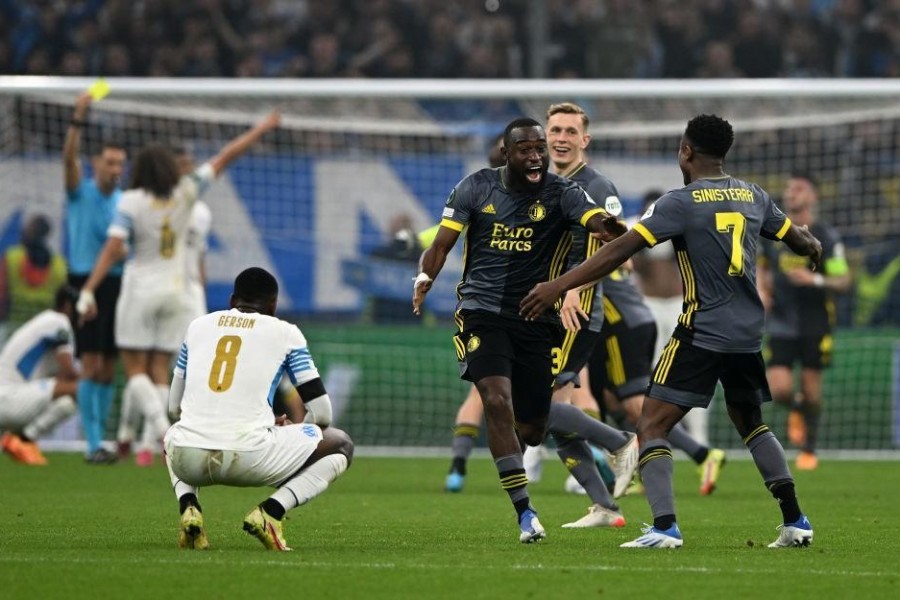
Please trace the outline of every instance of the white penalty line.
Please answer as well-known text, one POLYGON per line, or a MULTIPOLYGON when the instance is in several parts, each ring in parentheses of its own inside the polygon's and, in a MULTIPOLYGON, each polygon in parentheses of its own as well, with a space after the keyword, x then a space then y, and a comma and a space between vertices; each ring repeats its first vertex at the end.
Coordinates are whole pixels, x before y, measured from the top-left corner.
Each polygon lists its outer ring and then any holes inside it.
MULTIPOLYGON (((481 570, 536 571, 629 572, 653 572, 715 574, 781 575, 781 571, 762 569, 731 569, 685 566, 666 567, 661 566, 587 565, 548 565, 540 564, 478 565, 481 570)), ((460 570, 461 564, 420 563, 368 563, 289 560, 290 555, 284 555, 285 561, 249 559, 235 556, 235 560, 223 560, 212 557, 207 552, 201 564, 228 566, 244 565, 295 568, 299 566, 332 569, 413 570, 460 570)), ((0 564, 5 563, 106 564, 114 563, 133 564, 184 565, 184 559, 171 558, 79 557, 26 556, 0 555, 0 564)), ((823 576, 874 578, 897 576, 897 572, 830 570, 803 569, 805 574, 823 576)), ((804 551, 797 549, 788 549, 788 551, 804 551)), ((627 551, 634 552, 634 548, 627 551)))

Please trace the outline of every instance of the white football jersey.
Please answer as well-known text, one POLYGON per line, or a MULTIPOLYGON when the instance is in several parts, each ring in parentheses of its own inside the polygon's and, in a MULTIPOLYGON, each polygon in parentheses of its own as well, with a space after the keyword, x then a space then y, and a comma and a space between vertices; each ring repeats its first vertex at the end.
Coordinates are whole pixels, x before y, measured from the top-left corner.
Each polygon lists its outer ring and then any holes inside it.
POLYGON ((256 448, 274 424, 272 405, 275 391, 284 373, 295 386, 319 377, 304 337, 297 326, 270 316, 231 309, 211 313, 196 319, 190 324, 176 362, 175 376, 186 379, 181 404, 181 419, 168 431, 167 438, 176 445, 211 449, 248 450, 256 448))
POLYGON ((56 367, 55 355, 58 351, 74 354, 74 333, 69 318, 60 312, 48 309, 41 312, 17 329, 0 352, 0 385, 11 384, 19 384, 53 375, 56 367))
POLYGON ((171 198, 164 200, 157 199, 143 189, 133 189, 123 192, 116 213, 108 230, 108 236, 122 238, 130 245, 131 254, 126 262, 123 277, 123 285, 132 286, 150 295, 165 294, 182 292, 186 285, 186 260, 185 256, 186 238, 190 215, 195 202, 202 190, 214 177, 213 167, 206 163, 190 175, 184 176, 173 191, 171 198))

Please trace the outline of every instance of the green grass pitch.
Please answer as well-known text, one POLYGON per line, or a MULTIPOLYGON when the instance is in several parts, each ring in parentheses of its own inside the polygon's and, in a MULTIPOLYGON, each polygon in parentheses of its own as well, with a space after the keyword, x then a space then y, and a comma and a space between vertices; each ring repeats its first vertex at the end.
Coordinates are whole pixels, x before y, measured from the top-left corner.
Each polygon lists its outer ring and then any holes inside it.
POLYGON ((679 550, 625 550, 617 545, 639 535, 641 523, 650 517, 644 497, 624 498, 621 505, 629 524, 622 530, 563 530, 559 526, 584 514, 586 499, 562 492, 563 468, 555 461, 546 461, 543 481, 530 487, 533 500, 549 535, 538 545, 519 545, 515 518, 489 459, 474 459, 463 493, 450 495, 440 491, 448 460, 358 458, 348 473, 320 498, 290 513, 284 531, 294 553, 269 553, 240 529, 243 515, 269 493, 261 489, 208 488, 200 493, 211 547, 209 552, 182 551, 176 547, 177 509, 164 468, 140 469, 130 464, 102 467, 85 466, 78 455, 51 454, 49 467, 28 469, 0 456, 0 596, 6 600, 56 598, 311 598, 524 598, 690 598, 900 598, 899 522, 895 516, 900 484, 896 462, 823 462, 817 472, 796 474, 801 504, 815 526, 815 542, 809 549, 768 549, 781 515, 749 461, 734 461, 725 468, 718 491, 711 497, 697 496, 697 475, 691 462, 676 461, 676 499, 686 546, 679 550))

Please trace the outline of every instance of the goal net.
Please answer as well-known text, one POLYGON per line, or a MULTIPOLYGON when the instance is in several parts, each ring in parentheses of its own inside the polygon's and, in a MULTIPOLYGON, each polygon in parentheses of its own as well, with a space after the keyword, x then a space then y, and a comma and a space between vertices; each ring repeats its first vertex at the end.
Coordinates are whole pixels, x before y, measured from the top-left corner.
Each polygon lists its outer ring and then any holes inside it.
MULTIPOLYGON (((283 112, 283 126, 228 169, 204 197, 214 214, 207 263, 209 309, 225 308, 234 274, 254 264, 275 272, 281 285, 280 312, 302 326, 335 404, 339 422, 361 445, 397 447, 448 446, 455 414, 468 389, 458 378, 452 342, 454 291, 461 269, 461 255, 453 254, 430 297, 425 319, 412 319, 409 301, 419 248, 416 234, 437 222, 449 190, 466 174, 485 165, 487 148, 509 120, 522 115, 543 119, 549 103, 571 100, 583 106, 591 118, 591 163, 616 183, 628 217, 638 213, 645 192, 681 187, 675 154, 686 120, 699 112, 723 115, 736 127, 736 142, 728 158, 729 172, 762 185, 777 198, 790 172, 803 169, 819 178, 822 194, 820 218, 836 226, 845 240, 854 277, 853 291, 838 298, 834 367, 826 372, 820 445, 825 449, 888 450, 900 443, 900 378, 895 367, 900 329, 900 86, 897 82, 805 81, 568 82, 564 81, 379 81, 110 80, 111 95, 93 105, 83 132, 82 159, 86 177, 90 175, 90 155, 107 137, 125 142, 131 154, 150 140, 186 146, 201 162, 277 105, 283 112)), ((54 78, 0 78, 0 249, 17 244, 22 222, 36 212, 50 217, 52 247, 63 249, 65 208, 61 152, 75 97, 92 81, 54 78)), ((718 400, 712 407, 709 435, 712 444, 732 448, 740 445, 718 400)), ((766 418, 781 436, 784 410, 767 406, 766 418)), ((58 435, 78 435, 76 424, 58 435)))

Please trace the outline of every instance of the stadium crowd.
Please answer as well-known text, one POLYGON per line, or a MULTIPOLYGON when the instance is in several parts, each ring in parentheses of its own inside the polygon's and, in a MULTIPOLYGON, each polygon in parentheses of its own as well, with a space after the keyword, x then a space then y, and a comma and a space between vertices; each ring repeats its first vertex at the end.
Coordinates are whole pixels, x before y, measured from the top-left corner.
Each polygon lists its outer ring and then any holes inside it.
POLYGON ((859 0, 548 0, 542 4, 526 0, 335 0, 157 0, 152 2, 121 0, 0 0, 0 74, 201 77, 376 77, 497 78, 533 76, 529 58, 536 27, 545 26, 547 73, 554 78, 833 77, 895 77, 900 75, 900 1, 859 0), (543 6, 543 18, 531 18, 536 6, 543 6))

